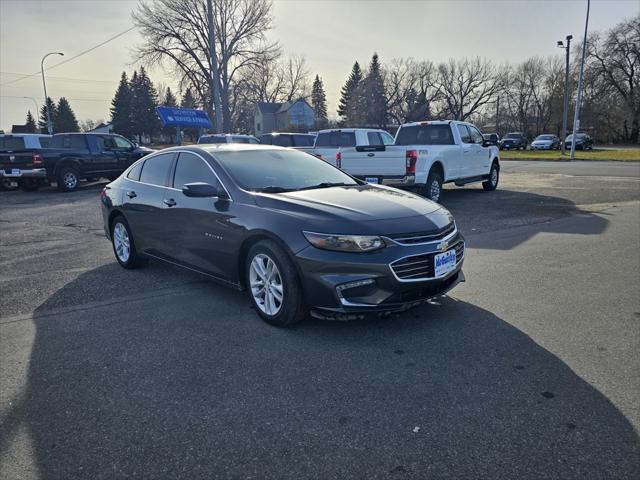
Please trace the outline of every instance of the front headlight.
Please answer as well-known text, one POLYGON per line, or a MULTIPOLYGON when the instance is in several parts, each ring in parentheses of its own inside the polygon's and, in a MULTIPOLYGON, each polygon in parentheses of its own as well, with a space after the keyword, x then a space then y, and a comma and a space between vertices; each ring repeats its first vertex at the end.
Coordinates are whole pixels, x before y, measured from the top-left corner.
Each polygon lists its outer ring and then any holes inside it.
POLYGON ((332 234, 325 234, 303 231, 305 238, 314 246, 321 249, 357 253, 374 251, 386 247, 384 240, 378 236, 348 235, 332 234))

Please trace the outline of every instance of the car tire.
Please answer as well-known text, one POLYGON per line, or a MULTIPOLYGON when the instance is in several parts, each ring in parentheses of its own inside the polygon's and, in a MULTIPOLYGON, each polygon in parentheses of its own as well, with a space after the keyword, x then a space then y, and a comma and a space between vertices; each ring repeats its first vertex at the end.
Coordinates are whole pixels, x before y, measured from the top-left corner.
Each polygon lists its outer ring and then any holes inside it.
POLYGON ((247 255, 245 267, 245 277, 248 293, 255 310, 264 321, 274 326, 285 327, 301 321, 307 317, 308 311, 303 298, 303 294, 298 275, 294 265, 286 253, 273 240, 263 240, 252 246, 247 255))
POLYGON ((110 226, 111 241, 115 257, 119 264, 124 268, 129 269, 133 269, 138 267, 145 263, 145 259, 136 250, 130 226, 124 217, 120 215, 113 219, 110 226))
POLYGON ((19 188, 19 186, 16 181, 10 178, 0 178, 0 191, 13 191, 19 188))
POLYGON ((490 171, 488 179, 482 183, 483 189, 486 191, 493 191, 497 188, 499 181, 499 167, 497 163, 493 161, 490 171))
POLYGON ((430 200, 438 203, 442 196, 442 190, 443 180, 442 175, 439 170, 432 168, 428 176, 427 181, 423 189, 423 195, 430 200))
POLYGON ((60 191, 67 192, 75 191, 79 188, 80 182, 79 173, 77 169, 72 166, 68 165, 63 165, 59 170, 56 177, 57 183, 57 187, 60 191))
POLYGON ((33 178, 23 178, 25 179, 21 179, 18 183, 20 189, 26 192, 30 192, 38 190, 40 186, 40 184, 38 180, 33 178))

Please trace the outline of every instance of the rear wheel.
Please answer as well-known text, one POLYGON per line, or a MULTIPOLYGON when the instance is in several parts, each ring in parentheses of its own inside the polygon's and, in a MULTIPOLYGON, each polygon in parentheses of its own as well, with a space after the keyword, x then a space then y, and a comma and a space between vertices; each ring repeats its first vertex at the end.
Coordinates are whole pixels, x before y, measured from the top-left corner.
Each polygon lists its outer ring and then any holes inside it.
POLYGON ((144 258, 137 253, 129 225, 125 218, 121 216, 117 216, 113 221, 111 227, 111 239, 114 253, 119 264, 123 267, 129 269, 137 268, 144 263, 144 258))
POLYGON ((63 165, 59 170, 57 176, 57 186, 59 190, 66 192, 74 191, 78 189, 80 181, 79 174, 78 170, 72 166, 68 165, 63 165))
POLYGON ((275 242, 268 240, 257 242, 250 250, 247 257, 245 277, 250 298, 257 312, 263 320, 272 325, 282 327, 294 324, 306 318, 308 312, 303 299, 302 291, 297 273, 292 262, 287 255, 275 242))
POLYGON ((494 162, 491 167, 490 174, 489 172, 489 177, 486 181, 482 183, 483 189, 486 191, 493 191, 497 188, 499 181, 499 169, 498 164, 494 162))
POLYGON ((442 175, 438 169, 432 169, 429 174, 426 185, 425 184, 424 194, 428 199, 435 202, 439 202, 442 195, 442 186, 443 182, 442 175))

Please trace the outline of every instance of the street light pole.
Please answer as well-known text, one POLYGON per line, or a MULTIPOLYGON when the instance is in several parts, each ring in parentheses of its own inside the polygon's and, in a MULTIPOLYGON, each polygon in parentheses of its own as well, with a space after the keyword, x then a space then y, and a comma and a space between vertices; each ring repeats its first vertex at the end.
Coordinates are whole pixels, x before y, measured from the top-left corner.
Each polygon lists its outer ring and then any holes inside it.
POLYGON ((220 93, 219 86, 219 78, 217 62, 217 56, 215 50, 215 43, 213 19, 213 11, 212 0, 207 0, 209 44, 210 61, 211 69, 211 76, 210 80, 211 86, 211 92, 215 112, 215 129, 216 133, 222 133, 223 131, 220 93))
POLYGON ((44 62, 47 57, 51 55, 57 55, 64 56, 63 52, 50 52, 43 57, 41 61, 41 70, 44 90, 45 102, 46 115, 47 123, 47 129, 50 136, 53 132, 52 125, 47 93, 46 89, 46 85, 44 67, 44 62))
POLYGON ((561 150, 563 157, 565 154, 565 142, 567 126, 568 108, 568 93, 569 73, 570 51, 570 44, 572 39, 572 35, 567 35, 566 38, 567 43, 566 48, 561 40, 557 42, 558 47, 566 49, 566 56, 565 79, 564 89, 563 104, 563 118, 561 138, 561 150))
POLYGON ((571 152, 570 159, 575 160, 575 145, 576 135, 579 129, 579 115, 581 100, 584 65, 587 46, 587 40, 588 24, 590 5, 590 0, 587 0, 587 9, 583 44, 582 49, 582 57, 579 76, 575 111, 571 147, 571 152))
POLYGON ((39 115, 39 107, 35 98, 33 97, 25 96, 22 98, 27 99, 31 99, 34 103, 36 109, 35 110, 35 114, 38 115, 39 115))

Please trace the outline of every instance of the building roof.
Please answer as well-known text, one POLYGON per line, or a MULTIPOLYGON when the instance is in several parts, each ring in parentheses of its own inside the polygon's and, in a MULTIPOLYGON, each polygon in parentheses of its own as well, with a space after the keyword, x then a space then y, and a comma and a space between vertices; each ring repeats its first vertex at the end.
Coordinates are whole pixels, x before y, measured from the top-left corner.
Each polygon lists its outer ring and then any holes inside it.
POLYGON ((257 102, 256 104, 258 109, 264 114, 273 114, 278 112, 283 104, 282 103, 274 102, 257 102))

